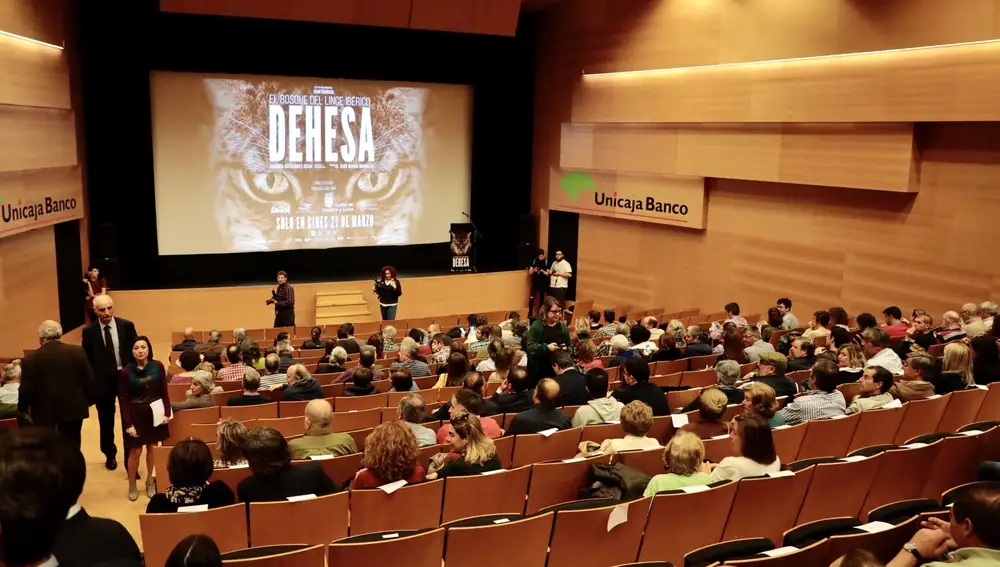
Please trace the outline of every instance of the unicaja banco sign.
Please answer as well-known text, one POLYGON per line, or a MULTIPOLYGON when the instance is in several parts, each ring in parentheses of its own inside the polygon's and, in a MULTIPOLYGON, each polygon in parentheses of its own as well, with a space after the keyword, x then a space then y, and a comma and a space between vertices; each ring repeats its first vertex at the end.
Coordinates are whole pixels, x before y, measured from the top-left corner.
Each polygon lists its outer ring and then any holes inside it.
POLYGON ((704 178, 699 178, 606 172, 566 171, 559 176, 559 191, 550 191, 550 205, 552 209, 619 218, 697 228, 705 228, 705 203, 704 178))
POLYGON ((5 192, 0 194, 0 237, 6 236, 83 217, 82 203, 78 195, 37 195, 24 192, 17 192, 9 193, 5 192))

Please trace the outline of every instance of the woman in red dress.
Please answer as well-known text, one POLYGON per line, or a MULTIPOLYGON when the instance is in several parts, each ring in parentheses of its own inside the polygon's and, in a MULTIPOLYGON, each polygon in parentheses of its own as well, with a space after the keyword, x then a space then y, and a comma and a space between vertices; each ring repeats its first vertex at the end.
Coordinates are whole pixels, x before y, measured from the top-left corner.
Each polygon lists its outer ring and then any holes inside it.
POLYGON ((93 307, 93 301, 96 296, 107 294, 107 284, 104 278, 100 277, 99 269, 96 266, 90 265, 83 279, 83 283, 85 298, 85 309, 90 322, 97 321, 96 313, 93 307))

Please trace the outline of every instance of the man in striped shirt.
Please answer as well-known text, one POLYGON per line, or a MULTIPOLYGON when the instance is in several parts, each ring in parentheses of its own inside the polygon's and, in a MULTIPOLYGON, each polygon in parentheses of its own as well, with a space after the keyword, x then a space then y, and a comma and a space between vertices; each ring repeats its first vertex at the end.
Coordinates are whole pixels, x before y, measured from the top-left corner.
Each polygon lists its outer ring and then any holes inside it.
POLYGON ((815 363, 812 369, 812 383, 816 389, 815 393, 798 397, 775 415, 784 425, 795 425, 803 422, 820 419, 840 417, 846 415, 846 401, 843 395, 836 389, 839 381, 839 369, 836 363, 829 360, 823 359, 815 363))
POLYGON ((260 377, 260 389, 267 390, 280 386, 286 383, 286 373, 280 372, 280 357, 275 353, 270 353, 265 358, 265 374, 260 377))
POLYGON ((392 367, 404 367, 408 369, 412 378, 431 376, 430 375, 428 364, 412 358, 416 353, 416 346, 415 342, 405 341, 400 345, 398 356, 398 361, 392 363, 392 367))
POLYGON ((615 320, 616 314, 614 309, 604 309, 604 317, 605 325, 594 333, 594 338, 609 337, 614 336, 617 332, 618 325, 615 320))

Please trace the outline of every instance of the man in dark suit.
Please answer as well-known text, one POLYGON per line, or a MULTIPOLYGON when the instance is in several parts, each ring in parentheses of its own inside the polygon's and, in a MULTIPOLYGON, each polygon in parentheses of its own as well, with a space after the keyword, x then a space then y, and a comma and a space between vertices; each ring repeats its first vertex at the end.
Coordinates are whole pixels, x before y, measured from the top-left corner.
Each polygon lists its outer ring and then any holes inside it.
POLYGON ((137 335, 134 324, 130 321, 114 316, 114 304, 109 295, 95 297, 94 308, 98 315, 98 320, 85 327, 82 333, 82 344, 97 380, 98 391, 96 401, 100 427, 100 447, 106 458, 106 466, 110 471, 117 468, 117 450, 114 437, 115 415, 115 404, 118 387, 118 380, 122 367, 134 361, 131 351, 137 335))
POLYGON ((565 351, 556 351, 552 356, 554 374, 554 379, 559 385, 560 394, 556 401, 556 406, 577 406, 586 404, 591 398, 590 394, 586 387, 586 376, 576 369, 571 355, 565 351))
POLYGON ((28 356, 22 363, 22 376, 17 409, 21 414, 30 412, 35 425, 56 428, 70 439, 76 447, 80 448, 82 422, 89 416, 89 406, 93 403, 96 393, 94 375, 82 347, 61 343, 62 329, 58 322, 46 320, 39 325, 40 348, 28 356))
POLYGON ((670 410, 663 391, 655 384, 649 382, 649 372, 648 363, 643 359, 638 357, 629 359, 621 367, 624 373, 624 381, 628 388, 617 389, 613 392, 613 396, 624 404, 637 400, 644 402, 651 407, 655 416, 670 415, 670 410))
POLYGON ((173 346, 172 351, 176 352, 193 351, 198 344, 200 344, 195 337, 195 331, 193 327, 189 327, 184 330, 182 342, 173 346))
POLYGON ((510 370, 507 378, 501 388, 489 399, 500 408, 498 413, 518 413, 531 408, 534 402, 533 397, 532 385, 525 369, 518 367, 510 370))
POLYGON ((713 353, 712 349, 711 340, 707 333, 696 326, 688 327, 687 345, 684 353, 685 357, 700 356, 706 356, 713 353))
POLYGON ((552 429, 564 430, 572 427, 570 418, 556 407, 555 403, 559 395, 559 387, 555 380, 547 378, 541 380, 536 387, 534 395, 535 406, 515 415, 506 432, 508 435, 533 434, 552 429))

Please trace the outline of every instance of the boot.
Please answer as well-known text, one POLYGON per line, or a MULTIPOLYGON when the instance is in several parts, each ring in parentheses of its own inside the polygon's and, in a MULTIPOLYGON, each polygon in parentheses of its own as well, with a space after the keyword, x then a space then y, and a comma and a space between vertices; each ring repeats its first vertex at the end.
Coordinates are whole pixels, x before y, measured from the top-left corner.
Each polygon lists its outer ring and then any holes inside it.
POLYGON ((139 495, 136 483, 130 481, 129 486, 128 497, 130 501, 135 501, 138 499, 139 495))

